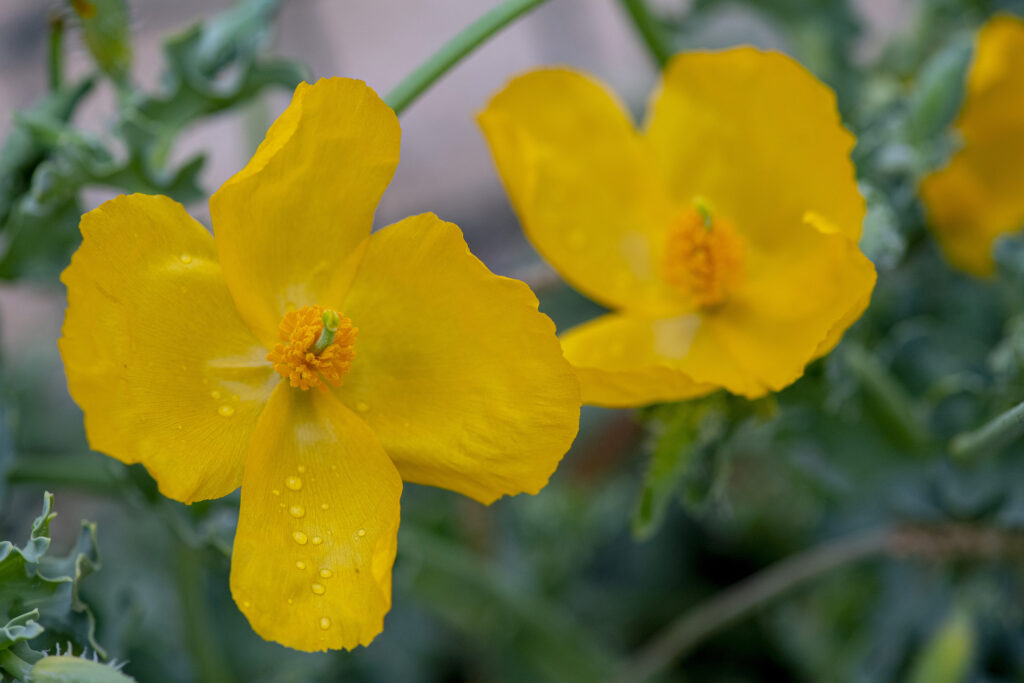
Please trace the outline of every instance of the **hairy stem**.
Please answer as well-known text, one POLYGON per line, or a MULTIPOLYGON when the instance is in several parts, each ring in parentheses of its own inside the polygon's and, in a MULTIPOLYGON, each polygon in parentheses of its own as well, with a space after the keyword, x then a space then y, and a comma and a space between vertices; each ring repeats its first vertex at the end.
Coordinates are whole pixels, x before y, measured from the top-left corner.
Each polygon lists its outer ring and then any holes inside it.
POLYGON ((996 451, 1016 440, 1024 434, 1024 403, 1021 403, 996 417, 976 430, 960 434, 953 438, 950 444, 950 449, 953 455, 959 458, 969 459, 983 453, 996 451))
POLYGON ((645 681, 663 671, 711 636, 793 590, 835 570, 842 569, 876 556, 911 557, 937 561, 964 557, 989 560, 1004 558, 1024 559, 1024 533, 957 523, 929 525, 909 525, 877 529, 826 543, 786 558, 710 598, 677 618, 641 648, 611 679, 617 683, 645 681))
POLYGON ((488 12, 459 33, 398 84, 384 99, 397 115, 402 112, 438 79, 490 37, 522 15, 542 4, 548 0, 506 0, 502 4, 488 12))

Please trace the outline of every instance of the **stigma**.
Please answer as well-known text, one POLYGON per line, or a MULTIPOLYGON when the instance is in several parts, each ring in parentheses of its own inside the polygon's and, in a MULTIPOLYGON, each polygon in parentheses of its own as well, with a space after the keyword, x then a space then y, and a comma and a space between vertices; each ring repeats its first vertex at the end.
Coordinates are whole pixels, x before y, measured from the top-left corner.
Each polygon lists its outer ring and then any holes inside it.
POLYGON ((314 305, 287 312, 279 324, 279 336, 281 340, 265 358, 273 364, 275 371, 288 380, 291 386, 307 391, 311 388, 327 389, 326 385, 340 386, 355 356, 354 345, 358 329, 352 326, 351 321, 333 310, 314 305))
POLYGON ((696 308, 712 308, 722 304, 743 280, 745 272, 745 243, 730 222, 716 215, 702 202, 695 202, 693 206, 683 210, 673 219, 665 244, 662 260, 662 275, 665 282, 682 298, 696 308))

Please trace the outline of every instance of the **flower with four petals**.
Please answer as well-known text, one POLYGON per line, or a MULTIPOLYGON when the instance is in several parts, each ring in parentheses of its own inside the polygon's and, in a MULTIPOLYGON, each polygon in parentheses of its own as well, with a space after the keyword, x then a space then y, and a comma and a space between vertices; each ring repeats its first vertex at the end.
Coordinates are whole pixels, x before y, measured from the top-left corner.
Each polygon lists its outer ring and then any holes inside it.
POLYGON ((298 649, 311 651, 368 644, 380 631, 390 604, 402 480, 452 489, 482 502, 542 488, 577 434, 579 387, 559 345, 552 322, 537 311, 537 300, 526 284, 494 275, 469 252, 458 228, 429 214, 409 218, 370 234, 375 208, 398 163, 400 132, 396 115, 359 80, 331 79, 300 87, 247 166, 223 185, 210 201, 214 237, 170 198, 121 195, 82 217, 83 242, 62 277, 70 298, 60 346, 72 396, 83 409, 90 446, 124 462, 144 464, 166 496, 186 503, 224 496, 241 486, 241 504, 231 566, 231 593, 258 635, 298 649))

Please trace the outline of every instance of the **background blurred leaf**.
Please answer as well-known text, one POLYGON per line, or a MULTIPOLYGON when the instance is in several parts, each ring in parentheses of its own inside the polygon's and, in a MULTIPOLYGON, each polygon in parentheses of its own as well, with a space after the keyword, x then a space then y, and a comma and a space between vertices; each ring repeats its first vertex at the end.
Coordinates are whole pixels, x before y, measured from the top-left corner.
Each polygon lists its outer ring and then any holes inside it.
POLYGON ((970 615, 960 607, 956 607, 940 625, 930 640, 919 653, 908 677, 908 683, 960 683, 966 680, 974 650, 975 637, 970 615))
POLYGON ((125 0, 68 0, 69 5, 75 13, 82 30, 84 41, 94 61, 109 77, 119 84, 123 84, 130 75, 132 59, 129 12, 125 0))

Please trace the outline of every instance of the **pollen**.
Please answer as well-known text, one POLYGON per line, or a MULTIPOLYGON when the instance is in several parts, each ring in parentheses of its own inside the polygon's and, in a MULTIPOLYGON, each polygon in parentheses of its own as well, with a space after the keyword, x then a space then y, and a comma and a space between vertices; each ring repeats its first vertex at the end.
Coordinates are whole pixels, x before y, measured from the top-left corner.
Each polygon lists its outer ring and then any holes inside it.
POLYGON ((279 336, 281 340, 266 357, 273 365, 275 371, 288 380, 291 386, 305 390, 315 387, 326 391, 327 385, 340 386, 355 356, 354 345, 358 329, 353 326, 350 320, 329 309, 315 305, 287 312, 282 319, 279 328, 279 336))
POLYGON ((744 242, 731 223, 713 215, 704 206, 694 206, 683 211, 673 220, 664 248, 661 272, 666 283, 682 297, 698 308, 712 308, 723 303, 744 278, 745 264, 744 242))

